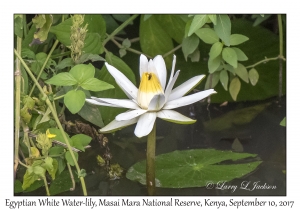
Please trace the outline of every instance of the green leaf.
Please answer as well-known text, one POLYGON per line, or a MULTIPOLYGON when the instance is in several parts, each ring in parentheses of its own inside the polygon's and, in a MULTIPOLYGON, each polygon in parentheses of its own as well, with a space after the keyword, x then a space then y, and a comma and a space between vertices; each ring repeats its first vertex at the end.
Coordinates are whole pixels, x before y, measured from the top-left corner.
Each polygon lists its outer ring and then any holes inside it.
POLYGON ((151 17, 153 15, 149 14, 145 14, 144 17, 143 21, 144 20, 145 21, 151 17))
POLYGON ((98 108, 96 105, 88 104, 90 103, 85 103, 84 105, 78 113, 82 118, 97 126, 102 127, 104 127, 104 123, 103 122, 102 117, 98 108))
MULTIPOLYGON (((50 195, 56 195, 63 192, 70 191, 70 188, 72 188, 72 181, 70 178, 70 174, 68 170, 66 170, 59 174, 59 175, 55 180, 51 182, 49 189, 50 195)), ((75 183, 76 182, 80 181, 79 180, 78 176, 74 176, 75 183)), ((71 172, 74 174, 77 172, 73 171, 71 172)))
POLYGON ((107 83, 102 81, 95 78, 90 78, 86 80, 81 84, 81 86, 82 88, 87 90, 94 91, 101 91, 109 89, 113 89, 115 87, 107 83))
POLYGON ((238 63, 237 68, 234 69, 236 74, 244 81, 247 83, 249 83, 249 77, 247 69, 242 64, 238 63))
POLYGON ((83 54, 82 54, 77 62, 80 63, 78 64, 84 63, 90 60, 91 62, 100 61, 105 61, 105 59, 97 54, 85 53, 83 54))
POLYGON ((33 170, 32 166, 29 166, 29 167, 26 171, 23 177, 23 180, 22 189, 25 190, 31 186, 35 181, 40 179, 40 176, 39 176, 34 173, 33 174, 33 170))
POLYGON ((241 83, 238 77, 235 77, 230 83, 229 90, 230 94, 234 101, 236 101, 238 93, 239 93, 241 87, 241 83))
POLYGON ((208 59, 213 59, 220 55, 222 51, 223 47, 223 44, 221 42, 217 42, 213 44, 210 50, 209 54, 210 58, 208 59))
POLYGON ((224 45, 230 46, 230 42, 231 28, 231 22, 228 16, 229 15, 217 15, 217 23, 218 24, 214 25, 214 29, 217 34, 221 40, 226 44, 224 45))
MULTIPOLYGON (((115 81, 115 79, 111 76, 107 70, 105 64, 97 77, 106 82, 114 86, 115 87, 114 89, 110 89, 106 91, 96 92, 95 95, 96 97, 105 98, 114 98, 119 99, 124 98, 128 98, 125 93, 121 90, 115 81)), ((116 56, 111 53, 107 53, 105 58, 108 63, 116 68, 120 71, 134 84, 136 83, 135 80, 135 76, 130 67, 122 60, 118 57, 116 56)), ((112 121, 115 117, 118 114, 124 111, 124 109, 111 107, 98 106, 101 113, 102 118, 105 125, 112 121)), ((138 60, 136 63, 137 67, 138 65, 138 60)), ((152 16, 150 19, 154 18, 152 16)))
MULTIPOLYGON (((64 153, 64 148, 60 146, 54 146, 50 148, 49 151, 49 155, 55 155, 53 156, 58 155, 59 155, 63 153, 64 153)), ((56 137, 55 138, 56 140, 56 137)))
POLYGON ((33 17, 32 22, 36 25, 36 29, 37 29, 36 33, 34 33, 34 38, 31 44, 40 44, 47 40, 48 34, 51 26, 53 22, 53 16, 48 14, 44 15, 37 15, 34 19, 33 17))
POLYGON ((93 65, 91 64, 78 64, 71 69, 69 73, 78 81, 79 85, 88 79, 93 78, 95 73, 95 69, 93 65))
POLYGON ((219 37, 218 36, 214 30, 210 28, 201 28, 196 31, 195 32, 196 35, 204 42, 208 44, 213 44, 219 41, 219 37))
MULTIPOLYGON (((174 48, 172 39, 168 34, 162 27, 157 20, 155 15, 153 15, 148 19, 144 21, 143 18, 144 17, 142 14, 140 22, 140 28, 139 32, 140 36, 140 45, 143 52, 148 55, 153 57, 157 55, 162 55, 168 52, 174 48)), ((171 54, 165 58, 165 61, 167 66, 171 66, 173 56, 171 54)))
POLYGON ((45 160, 45 164, 43 164, 43 168, 45 168, 48 172, 50 175, 53 181, 54 179, 55 181, 55 175, 57 171, 58 167, 58 163, 57 160, 53 159, 50 157, 46 157, 45 160))
POLYGON ((155 17, 158 21, 158 22, 162 27, 168 34, 168 35, 178 43, 181 44, 184 37, 184 34, 185 22, 181 19, 179 15, 173 14, 164 14, 162 15, 155 15, 155 17))
POLYGON ((238 48, 233 47, 230 49, 233 49, 236 53, 238 62, 239 61, 244 61, 248 60, 248 58, 243 51, 238 48))
MULTIPOLYGON (((63 143, 66 143, 60 130, 56 128, 49 128, 49 132, 52 134, 55 134, 56 135, 54 139, 63 143)), ((73 145, 73 143, 71 139, 70 139, 68 134, 65 132, 64 133, 68 139, 71 146, 73 145)))
POLYGON ((74 66, 74 62, 72 58, 66 58, 64 59, 60 62, 58 64, 55 68, 58 70, 61 70, 67 67, 72 67, 74 66))
POLYGON ((252 68, 249 72, 249 77, 250 83, 254 86, 256 85, 259 79, 259 75, 255 68, 252 68))
MULTIPOLYGON (((242 177, 255 170, 260 165, 262 161, 256 161, 236 164, 234 161, 258 156, 256 154, 244 153, 236 153, 229 151, 222 151, 211 149, 196 149, 192 150, 176 151, 173 152, 156 156, 155 163, 156 164, 155 171, 156 178, 155 182, 157 187, 170 188, 180 188, 199 187, 206 186, 209 181, 216 184, 221 181, 227 182, 233 180, 233 179, 242 177), (230 164, 221 164, 221 162, 231 160, 230 164)), ((146 185, 146 161, 141 161, 130 167, 126 175, 128 179, 140 182, 142 184, 146 185)))
POLYGON ((239 34, 231 34, 230 37, 230 45, 238 45, 248 40, 249 40, 249 38, 243 35, 239 34))
POLYGON ((84 147, 88 145, 92 139, 91 137, 83 134, 78 134, 71 137, 71 138, 73 142, 73 146, 80 150, 85 151, 84 147))
POLYGON ((20 17, 21 16, 16 16, 14 19, 14 31, 15 35, 19 37, 20 38, 24 37, 23 36, 23 20, 22 16, 20 17))
POLYGON ((190 36, 196 31, 204 25, 208 20, 208 16, 206 15, 195 15, 192 21, 191 25, 189 29, 188 36, 190 36))
POLYGON ((221 63, 222 58, 220 57, 222 56, 217 56, 216 58, 212 59, 210 58, 212 57, 209 57, 208 64, 209 73, 214 73, 219 67, 221 63))
POLYGON ((207 78, 205 86, 205 90, 213 88, 217 85, 220 79, 220 72, 218 71, 216 72, 215 72, 209 75, 207 78))
POLYGON ((223 49, 222 53, 222 57, 227 63, 231 65, 235 68, 237 68, 237 56, 235 52, 236 51, 228 47, 227 47, 223 49))
POLYGON ((222 70, 220 73, 220 81, 226 91, 227 91, 228 87, 228 81, 229 79, 228 74, 226 70, 222 70))
POLYGON ((211 21, 211 23, 212 21, 215 26, 217 23, 217 15, 208 15, 208 16, 211 21))
POLYGON ((72 76, 73 75, 67 72, 62 72, 64 73, 60 73, 54 76, 48 80, 44 81, 48 84, 50 84, 58 86, 70 86, 74 85, 78 83, 76 79, 72 76))
MULTIPOLYGON (((67 161, 71 166, 75 166, 75 164, 70 153, 70 151, 68 151, 65 153, 65 157, 67 161)), ((75 157, 76 161, 78 161, 78 153, 74 152, 73 153, 75 157)))
POLYGON ((185 59, 187 60, 188 55, 192 54, 197 48, 199 44, 199 39, 196 35, 192 35, 192 36, 187 37, 183 39, 182 45, 182 49, 185 59))
POLYGON ((64 98, 64 102, 66 106, 72 114, 75 114, 80 111, 80 110, 83 106, 85 102, 85 95, 83 91, 81 90, 72 90, 68 92, 67 92, 64 98))
POLYGON ((34 52, 28 48, 22 48, 21 53, 21 57, 24 58, 29 58, 35 60, 36 60, 36 57, 34 52))
POLYGON ((286 127, 286 117, 284 117, 282 121, 281 120, 280 125, 286 127))

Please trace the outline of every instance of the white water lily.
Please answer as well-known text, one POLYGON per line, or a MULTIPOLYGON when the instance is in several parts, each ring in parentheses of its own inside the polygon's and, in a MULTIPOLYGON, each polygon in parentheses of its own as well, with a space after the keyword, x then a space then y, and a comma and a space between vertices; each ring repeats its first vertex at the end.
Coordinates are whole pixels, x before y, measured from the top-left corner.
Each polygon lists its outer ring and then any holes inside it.
POLYGON ((170 109, 173 109, 191 104, 201 100, 216 92, 212 89, 211 89, 185 96, 183 96, 196 86, 206 76, 204 75, 195 76, 177 87, 172 89, 179 74, 179 70, 174 74, 176 56, 174 56, 170 78, 167 85, 166 81, 167 74, 165 62, 160 54, 153 59, 148 60, 145 55, 140 55, 140 74, 141 80, 139 88, 138 88, 122 73, 114 67, 105 62, 105 64, 109 72, 114 78, 116 82, 128 97, 130 99, 121 99, 101 98, 91 97, 91 99, 86 99, 86 101, 92 104, 104 106, 128 108, 129 110, 116 116, 115 119, 100 130, 101 132, 106 133, 114 131, 135 123, 137 123, 134 133, 138 137, 142 137, 148 135, 152 130, 157 117, 167 121, 169 121, 181 124, 190 124, 196 121, 170 109))

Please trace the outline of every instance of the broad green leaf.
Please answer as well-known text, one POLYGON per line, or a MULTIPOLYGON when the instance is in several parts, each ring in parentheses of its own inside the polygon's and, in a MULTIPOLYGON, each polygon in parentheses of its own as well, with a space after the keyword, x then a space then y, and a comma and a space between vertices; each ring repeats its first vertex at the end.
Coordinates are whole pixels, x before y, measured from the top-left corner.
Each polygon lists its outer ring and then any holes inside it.
POLYGON ((217 15, 217 23, 218 24, 214 25, 214 29, 217 34, 221 40, 226 44, 224 45, 230 46, 230 42, 231 28, 231 22, 228 16, 229 15, 217 15))
POLYGON ((249 38, 243 35, 239 34, 231 34, 230 37, 230 45, 235 46, 233 45, 238 45, 248 40, 249 40, 249 38))
POLYGON ((210 28, 201 28, 196 31, 195 32, 196 35, 204 42, 208 44, 213 44, 219 41, 219 37, 218 36, 214 30, 210 28))
POLYGON ((189 32, 192 21, 192 19, 187 19, 185 27, 184 37, 188 37, 188 32, 189 32))
POLYGON ((241 83, 238 77, 236 77, 230 82, 229 91, 231 96, 234 101, 236 101, 238 93, 239 93, 241 87, 241 83))
POLYGON ((210 58, 212 57, 209 57, 208 64, 209 73, 213 73, 218 69, 221 64, 221 60, 222 60, 221 56, 217 56, 216 58, 212 59, 210 58))
POLYGON ((80 110, 83 106, 85 102, 85 95, 83 91, 81 90, 72 90, 68 92, 67 92, 64 98, 64 103, 69 110, 72 114, 75 114, 80 111, 80 110))
POLYGON ((25 190, 31 186, 34 182, 40 179, 40 176, 39 176, 34 173, 33 172, 32 166, 29 166, 29 167, 26 171, 23 177, 23 180, 22 189, 25 190), (32 172, 29 172, 30 171, 32 172))
POLYGON ((236 75, 234 68, 234 67, 229 64, 224 64, 226 65, 223 65, 225 70, 227 70, 233 74, 234 75, 236 75))
POLYGON ((86 37, 84 42, 85 44, 82 50, 83 52, 87 53, 96 54, 100 54, 104 52, 104 49, 102 44, 101 35, 100 35, 97 33, 87 33, 86 37))
POLYGON ((70 38, 71 34, 72 18, 70 18, 55 26, 53 26, 50 28, 50 32, 54 33, 59 41, 66 46, 70 46, 71 45, 71 41, 70 38))
MULTIPOLYGON (((164 29, 159 23, 157 20, 155 15, 153 15, 148 19, 144 21, 143 18, 144 17, 142 14, 140 21, 140 28, 139 32, 140 36, 140 45, 143 52, 144 53, 148 55, 153 57, 157 55, 162 55, 168 52, 174 48, 172 39, 164 29)), ((165 61, 167 66, 171 66, 172 60, 172 56, 171 54, 165 58, 165 61)))
POLYGON ((208 59, 213 59, 220 55, 222 51, 223 47, 223 44, 221 42, 217 42, 213 44, 210 50, 209 54, 210 58, 208 59))
POLYGON ((20 38, 24 37, 23 36, 23 20, 22 16, 16 16, 14 19, 14 31, 15 35, 19 37, 20 38))
POLYGON ((60 61, 56 67, 54 67, 58 70, 61 70, 67 67, 72 67, 74 66, 74 62, 72 58, 66 58, 62 60, 61 59, 61 63, 60 61))
POLYGON ((188 36, 190 36, 196 31, 204 25, 208 20, 208 15, 195 15, 192 21, 191 25, 189 29, 188 36))
MULTIPOLYGON (((115 29, 119 27, 119 25, 116 21, 112 16, 113 15, 107 14, 103 14, 101 15, 105 22, 106 26, 106 32, 109 34, 111 34, 115 29)), ((122 35, 127 34, 123 31, 125 30, 122 30, 115 35, 122 35)))
POLYGON ((237 68, 234 69, 236 74, 244 81, 247 83, 249 83, 249 77, 247 69, 242 64, 238 63, 237 68))
POLYGON ((85 103, 84 105, 78 113, 82 118, 97 126, 101 127, 105 127, 104 126, 103 122, 102 117, 98 108, 96 105, 88 104, 90 103, 85 103))
POLYGON ((217 15, 208 15, 208 16, 211 21, 211 23, 212 21, 215 26, 217 23, 217 15))
POLYGON ((36 57, 34 52, 28 48, 22 48, 21 53, 21 57, 24 58, 29 58, 35 60, 36 60, 36 57))
POLYGON ((86 90, 95 91, 101 91, 109 89, 113 89, 115 87, 111 85, 96 78, 90 78, 86 80, 81 84, 81 87, 86 90))
POLYGON ((205 86, 205 90, 213 88, 217 85, 220 79, 220 72, 218 71, 219 72, 215 72, 211 74, 207 77, 205 86))
MULTIPOLYGON (((260 165, 262 161, 255 161, 244 163, 237 163, 233 161, 242 160, 246 158, 253 158, 257 156, 256 154, 244 153, 236 153, 229 151, 222 151, 211 149, 194 149, 192 150, 176 151, 156 156, 155 165, 156 186, 166 188, 180 188, 199 187, 206 186, 209 181, 215 184, 220 183, 220 180, 227 182, 237 178, 243 177, 256 169, 260 165), (222 164, 223 161, 231 161, 230 163, 222 164)), ((146 185, 146 161, 141 161, 130 167, 126 175, 128 179, 140 182, 141 184, 146 185)))
POLYGON ((185 22, 181 19, 179 15, 173 14, 164 14, 162 15, 155 15, 156 20, 157 19, 159 23, 172 39, 174 39, 177 43, 181 44, 184 37, 184 34, 185 22))
POLYGON ((235 68, 237 68, 237 56, 235 52, 236 51, 228 47, 227 47, 223 49, 222 53, 222 57, 227 63, 231 65, 235 68))
POLYGON ((183 39, 182 44, 182 49, 185 59, 186 61, 188 56, 188 55, 192 54, 197 48, 199 44, 199 39, 196 35, 192 35, 192 36, 187 37, 183 39))
POLYGON ((58 86, 70 86, 74 85, 78 83, 76 79, 72 76, 73 75, 67 72, 62 72, 64 73, 60 73, 54 76, 48 80, 44 81, 48 84, 50 84, 58 86))
POLYGON ((228 87, 228 81, 229 79, 228 74, 226 70, 222 70, 220 73, 220 81, 225 90, 227 91, 228 87))
POLYGON ((95 73, 95 69, 93 65, 91 64, 78 64, 71 69, 69 73, 78 81, 79 85, 80 85, 85 81, 88 79, 93 78, 95 73))
POLYGON ((259 75, 255 68, 252 68, 249 72, 249 77, 250 83, 254 86, 256 85, 259 79, 259 75))
POLYGON ((97 54, 85 53, 81 55, 78 61, 78 63, 84 63, 90 60, 91 61, 93 62, 98 61, 105 61, 105 59, 97 54))
POLYGON ((51 158, 52 157, 46 157, 45 159, 45 163, 41 166, 46 169, 50 175, 53 181, 55 179, 55 175, 58 168, 58 164, 56 160, 51 158))
POLYGON ((85 151, 84 147, 88 145, 92 139, 91 137, 83 134, 78 134, 71 137, 71 138, 73 142, 73 146, 80 150, 85 151))
POLYGON ((249 123, 255 119, 260 113, 268 107, 271 103, 264 103, 257 105, 253 106, 235 110, 227 112, 219 117, 217 117, 208 121, 204 122, 204 127, 206 131, 213 132, 217 132, 221 131, 228 130, 237 126, 245 125, 249 123))
POLYGON ((50 148, 49 151, 49 155, 55 155, 53 156, 58 155, 59 155, 63 153, 64 153, 64 148, 60 146, 54 146, 50 148))
POLYGON ((233 47, 230 49, 233 49, 236 53, 238 62, 239 61, 244 61, 248 60, 248 58, 243 51, 238 48, 233 47))
POLYGON ((40 44, 47 40, 48 34, 51 26, 53 22, 53 16, 48 14, 44 15, 37 15, 34 19, 33 17, 32 21, 36 26, 37 30, 35 34, 34 33, 34 38, 31 44, 40 44))
MULTIPOLYGON (((75 165, 74 160, 73 160, 71 155, 70 152, 71 151, 67 151, 65 154, 65 157, 68 163, 72 166, 74 166, 75 165)), ((75 157, 76 161, 78 161, 78 153, 74 152, 73 153, 75 157)))
POLYGON ((21 181, 17 179, 15 179, 14 182, 14 193, 19 193, 23 192, 22 185, 21 181))
MULTIPOLYGON (((43 52, 39 52, 41 53, 36 54, 36 60, 31 63, 31 68, 32 72, 36 75, 38 75, 43 65, 46 60, 47 56, 47 54, 43 52)), ((50 58, 46 64, 44 69, 48 69, 52 66, 56 65, 55 61, 54 61, 50 58)), ((47 78, 47 74, 44 72, 42 72, 41 77, 42 79, 46 79, 47 78)))
MULTIPOLYGON (((72 188, 72 181, 70 178, 70 174, 68 170, 65 170, 57 176, 55 180, 51 182, 49 189, 50 195, 56 195, 63 192, 70 191, 70 188, 72 188)), ((73 173, 75 182, 78 182, 79 180, 78 176, 75 175, 76 173, 73 169, 72 172, 73 173)))
MULTIPOLYGON (((110 75, 105 66, 104 65, 97 77, 103 81, 107 82, 115 87, 114 89, 110 89, 105 91, 97 92, 95 94, 96 97, 105 98, 114 98, 119 99, 124 98, 128 98, 125 93, 121 90, 115 81, 115 79, 110 75)), ((108 63, 116 68, 120 71, 134 84, 136 83, 135 80, 135 76, 130 67, 123 61, 118 57, 114 55, 111 53, 107 53, 105 58, 108 63)), ((115 117, 118 114, 126 110, 123 110, 125 109, 110 107, 98 106, 101 113, 102 118, 105 125, 112 121, 115 117)), ((139 62, 138 59, 136 62, 136 66, 139 66, 139 62)), ((154 17, 152 16, 150 19, 154 17)))

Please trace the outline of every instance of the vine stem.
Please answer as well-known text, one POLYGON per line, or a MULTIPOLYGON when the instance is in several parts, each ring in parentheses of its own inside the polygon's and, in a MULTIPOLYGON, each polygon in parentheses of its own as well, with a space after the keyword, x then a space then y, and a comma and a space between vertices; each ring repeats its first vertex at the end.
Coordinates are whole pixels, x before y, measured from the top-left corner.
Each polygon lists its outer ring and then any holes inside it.
POLYGON ((147 148, 146 157, 147 155, 146 164, 146 179, 147 185, 148 195, 155 195, 155 158, 156 140, 156 124, 155 122, 152 130, 148 136, 147 143, 147 148))
POLYGON ((264 63, 272 60, 276 60, 280 59, 285 60, 285 58, 284 57, 279 55, 279 56, 271 58, 266 58, 252 65, 247 66, 244 68, 252 68, 262 63, 264 63))
MULTIPOLYGON (((14 54, 17 56, 24 67, 28 74, 31 78, 43 96, 42 97, 47 99, 45 101, 47 105, 50 109, 53 116, 59 129, 60 129, 62 135, 65 141, 69 151, 73 160, 78 173, 79 175, 81 172, 81 171, 74 154, 72 150, 72 148, 67 137, 61 124, 56 114, 56 110, 54 110, 54 109, 51 102, 48 97, 44 92, 42 88, 39 84, 37 80, 34 76, 31 71, 27 65, 21 57, 19 53, 15 50, 14 49, 14 54)), ((80 177, 81 184, 82 186, 83 193, 86 197, 87 194, 85 182, 83 177, 80 177)))
MULTIPOLYGON (((47 57, 44 62, 42 67, 41 68, 39 73, 36 79, 36 80, 40 80, 39 79, 45 67, 48 62, 48 61, 50 58, 54 50, 58 44, 59 42, 60 41, 56 40, 51 49, 47 57)), ((33 84, 33 86, 29 94, 30 97, 33 92, 35 88, 36 84, 33 84)))
POLYGON ((105 46, 106 43, 117 34, 124 28, 132 21, 140 15, 136 14, 134 15, 133 15, 124 22, 118 27, 109 35, 108 36, 103 42, 103 46, 105 46))

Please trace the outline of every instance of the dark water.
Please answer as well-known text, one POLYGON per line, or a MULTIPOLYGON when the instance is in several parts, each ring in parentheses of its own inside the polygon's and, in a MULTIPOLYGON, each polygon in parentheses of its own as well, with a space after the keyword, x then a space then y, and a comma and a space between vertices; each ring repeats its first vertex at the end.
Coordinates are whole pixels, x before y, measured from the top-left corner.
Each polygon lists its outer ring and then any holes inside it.
MULTIPOLYGON (((157 141, 156 154, 159 155, 177 150, 214 148, 220 150, 230 150, 256 154, 258 155, 258 159, 263 161, 256 170, 245 176, 225 183, 221 182, 210 189, 206 187, 188 188, 179 189, 157 188, 157 195, 250 195, 286 195, 286 127, 278 125, 286 115, 286 101, 284 97, 279 101, 275 98, 265 101, 241 103, 233 103, 223 107, 212 104, 207 108, 207 104, 202 104, 198 103, 192 106, 185 107, 177 110, 181 113, 191 117, 197 119, 197 123, 190 125, 179 125, 157 119, 157 141), (204 123, 233 111, 266 103, 270 103, 264 110, 256 115, 251 122, 244 124, 235 124, 229 128, 221 131, 208 131, 204 127, 204 123), (267 187, 272 189, 263 189, 267 187)), ((107 175, 105 168, 98 165, 96 159, 97 155, 103 155, 103 150, 95 139, 91 143, 92 147, 84 152, 79 154, 79 166, 87 171, 87 175, 85 179, 88 195, 107 195, 111 196, 126 195, 147 195, 147 190, 145 186, 137 182, 129 180, 125 177, 126 170, 137 162, 145 159, 146 147, 146 138, 139 139, 133 135, 135 124, 115 133, 106 135, 109 140, 109 147, 112 157, 111 164, 118 163, 125 171, 120 179, 110 180, 107 175)), ((62 193, 59 195, 82 195, 81 185, 78 182, 75 190, 62 193)), ((25 195, 45 195, 45 189, 43 187, 34 192, 22 194, 25 195)), ((234 116, 242 122, 246 115, 238 114, 234 116)))

